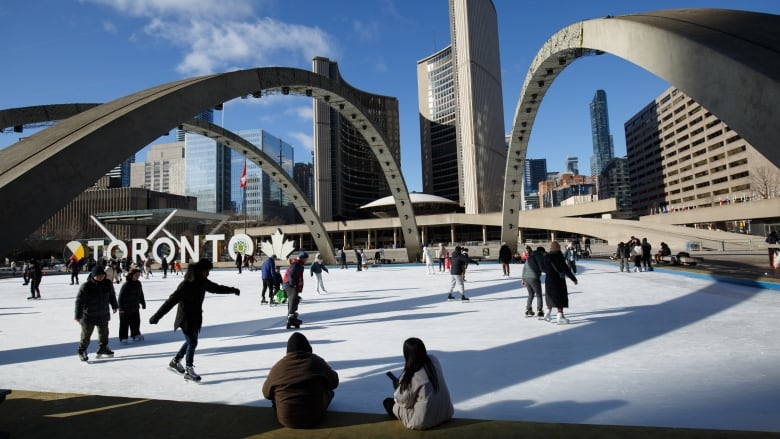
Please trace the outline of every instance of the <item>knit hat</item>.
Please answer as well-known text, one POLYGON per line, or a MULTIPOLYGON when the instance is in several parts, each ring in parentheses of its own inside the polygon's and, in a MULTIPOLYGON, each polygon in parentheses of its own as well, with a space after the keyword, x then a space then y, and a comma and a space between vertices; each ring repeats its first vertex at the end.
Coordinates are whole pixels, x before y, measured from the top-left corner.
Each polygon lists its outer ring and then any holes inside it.
POLYGON ((294 332, 290 337, 288 341, 287 348, 287 353, 296 352, 305 352, 312 353, 312 348, 306 337, 302 334, 298 332, 294 332))
POLYGON ((307 252, 305 251, 301 251, 299 255, 299 259, 307 259, 309 256, 307 252))
POLYGON ((101 265, 97 265, 92 269, 91 274, 91 275, 93 278, 99 275, 105 275, 105 271, 103 266, 101 265))

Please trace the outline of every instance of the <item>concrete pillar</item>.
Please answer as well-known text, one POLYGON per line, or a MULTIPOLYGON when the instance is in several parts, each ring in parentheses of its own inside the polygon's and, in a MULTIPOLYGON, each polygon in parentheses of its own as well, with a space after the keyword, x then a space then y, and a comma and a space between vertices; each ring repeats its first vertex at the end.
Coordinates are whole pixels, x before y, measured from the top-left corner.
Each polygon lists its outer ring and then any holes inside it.
POLYGON ((486 234, 487 227, 488 226, 484 225, 482 227, 482 241, 483 245, 486 244, 487 232, 486 234))
POLYGON ((453 246, 454 246, 455 240, 455 227, 454 223, 452 224, 450 224, 450 245, 453 246))

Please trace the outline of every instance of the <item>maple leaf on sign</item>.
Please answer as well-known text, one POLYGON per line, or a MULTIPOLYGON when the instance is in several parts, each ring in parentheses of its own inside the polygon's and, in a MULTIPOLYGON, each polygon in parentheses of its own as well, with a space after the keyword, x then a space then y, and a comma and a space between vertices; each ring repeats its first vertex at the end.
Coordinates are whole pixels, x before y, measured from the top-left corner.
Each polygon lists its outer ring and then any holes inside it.
POLYGON ((270 257, 275 254, 280 259, 286 259, 294 251, 294 245, 293 241, 287 240, 284 239, 284 234, 280 228, 270 236, 272 242, 264 241, 261 244, 261 250, 266 256, 270 257))

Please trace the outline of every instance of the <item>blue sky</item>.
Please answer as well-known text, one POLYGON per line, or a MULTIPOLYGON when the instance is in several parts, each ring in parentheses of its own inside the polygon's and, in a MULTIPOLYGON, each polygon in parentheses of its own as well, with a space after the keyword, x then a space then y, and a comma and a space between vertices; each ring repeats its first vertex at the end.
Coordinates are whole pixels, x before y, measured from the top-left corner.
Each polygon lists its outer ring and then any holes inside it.
MULTIPOLYGON (((52 103, 109 101, 156 85, 203 74, 263 66, 286 66, 310 70, 312 56, 325 56, 337 61, 346 80, 359 89, 399 98, 403 172, 409 190, 422 191, 417 103, 416 62, 449 44, 448 1, 440 0, 32 0, 0 2, 0 37, 4 42, 0 109, 52 103)), ((623 123, 670 85, 647 72, 611 55, 578 60, 564 71, 546 95, 532 131, 528 158, 547 158, 549 170, 563 170, 566 156, 579 156, 580 171, 586 174, 592 150, 588 105, 597 89, 606 90, 616 155, 626 155, 623 123)), ((533 58, 546 39, 565 26, 584 19, 681 7, 708 7, 780 13, 780 3, 775 0, 733 0, 687 1, 563 0, 539 3, 522 0, 493 0, 498 13, 506 132, 510 131, 523 80, 533 58)), ((234 131, 262 128, 295 145, 296 161, 308 161, 312 143, 311 102, 307 97, 276 96, 267 98, 230 101, 215 121, 234 131)), ((0 133, 0 149, 18 141, 19 133, 0 133)), ((173 141, 170 136, 157 141, 173 141)))

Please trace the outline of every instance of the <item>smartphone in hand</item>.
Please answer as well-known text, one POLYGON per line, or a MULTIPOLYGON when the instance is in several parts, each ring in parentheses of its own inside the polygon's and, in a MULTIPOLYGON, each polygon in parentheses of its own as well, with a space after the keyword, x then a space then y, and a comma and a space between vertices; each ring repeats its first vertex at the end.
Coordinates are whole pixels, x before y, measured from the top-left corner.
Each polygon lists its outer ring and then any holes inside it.
POLYGON ((399 383, 399 379, 390 371, 386 372, 386 374, 392 382, 394 390, 395 389, 398 387, 399 383))

